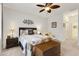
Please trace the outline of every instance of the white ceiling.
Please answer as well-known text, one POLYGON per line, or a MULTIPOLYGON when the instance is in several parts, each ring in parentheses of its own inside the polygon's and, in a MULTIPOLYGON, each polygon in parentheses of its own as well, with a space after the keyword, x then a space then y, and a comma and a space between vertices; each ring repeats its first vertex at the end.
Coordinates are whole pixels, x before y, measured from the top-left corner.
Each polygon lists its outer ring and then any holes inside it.
POLYGON ((70 11, 76 9, 78 9, 79 7, 79 3, 55 3, 53 4, 57 4, 61 6, 60 8, 52 10, 52 12, 50 14, 44 11, 45 12, 39 13, 39 10, 42 8, 35 6, 40 3, 4 3, 3 6, 5 6, 9 8, 14 9, 18 11, 31 14, 41 16, 47 18, 49 18, 55 15, 59 15, 65 12, 70 11))

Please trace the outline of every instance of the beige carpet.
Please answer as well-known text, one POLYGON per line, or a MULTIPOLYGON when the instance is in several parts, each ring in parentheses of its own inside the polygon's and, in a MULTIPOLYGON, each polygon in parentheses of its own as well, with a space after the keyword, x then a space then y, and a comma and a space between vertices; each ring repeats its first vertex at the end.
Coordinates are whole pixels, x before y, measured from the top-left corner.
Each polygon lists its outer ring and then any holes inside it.
MULTIPOLYGON (((61 42, 61 55, 64 56, 79 56, 79 47, 76 45, 75 45, 71 42, 67 40, 68 41, 65 41, 61 42)), ((1 56, 24 56, 24 53, 23 55, 22 51, 20 47, 16 47, 12 48, 3 50, 1 56)))
POLYGON ((23 55, 22 51, 20 47, 14 47, 12 48, 7 49, 3 50, 2 51, 1 56, 24 56, 24 53, 23 55))
POLYGON ((79 56, 79 46, 71 41, 70 40, 66 40, 62 42, 61 45, 61 55, 64 56, 79 56))

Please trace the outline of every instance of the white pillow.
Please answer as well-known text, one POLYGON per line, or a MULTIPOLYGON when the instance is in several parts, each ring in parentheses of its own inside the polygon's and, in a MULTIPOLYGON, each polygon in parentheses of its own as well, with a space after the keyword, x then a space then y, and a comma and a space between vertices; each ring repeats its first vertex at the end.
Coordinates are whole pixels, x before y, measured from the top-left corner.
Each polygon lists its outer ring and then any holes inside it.
POLYGON ((20 37, 23 33, 23 30, 20 30, 20 37))
POLYGON ((34 34, 37 34, 37 30, 33 30, 34 34))
POLYGON ((28 30, 25 30, 25 35, 28 35, 28 30))
POLYGON ((22 35, 28 35, 28 30, 22 30, 21 36, 22 35))

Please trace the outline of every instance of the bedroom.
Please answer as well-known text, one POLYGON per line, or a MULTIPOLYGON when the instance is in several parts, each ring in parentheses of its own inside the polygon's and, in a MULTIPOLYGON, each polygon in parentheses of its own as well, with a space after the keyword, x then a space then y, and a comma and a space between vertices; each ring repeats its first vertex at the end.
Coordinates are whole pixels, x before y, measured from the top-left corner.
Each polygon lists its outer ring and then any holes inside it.
MULTIPOLYGON (((66 19, 62 16, 65 15, 66 17, 70 17, 68 15, 74 14, 77 15, 72 18, 76 17, 77 18, 76 16, 79 16, 78 13, 79 4, 75 3, 53 3, 61 6, 59 7, 61 8, 56 9, 51 11, 51 13, 48 13, 44 11, 44 12, 39 13, 39 10, 42 8, 35 6, 38 4, 36 3, 3 3, 3 10, 2 8, 3 12, 3 21, 2 19, 3 23, 3 35, 2 46, 2 50, 5 52, 1 55, 12 55, 9 53, 12 53, 13 56, 14 54, 17 55, 16 53, 12 52, 11 51, 12 51, 10 47, 10 50, 8 49, 6 49, 7 43, 6 45, 7 40, 6 39, 11 37, 15 38, 19 38, 19 33, 20 33, 19 29, 24 28, 24 29, 29 28, 34 29, 32 28, 36 28, 37 29, 37 33, 40 34, 41 32, 41 35, 44 35, 49 33, 52 37, 53 36, 54 39, 56 39, 61 42, 61 47, 65 41, 66 43, 67 45, 68 43, 68 39, 67 42, 64 40, 67 39, 71 36, 68 36, 71 35, 70 33, 69 35, 67 33, 66 36, 65 35, 66 31, 65 31, 63 26, 65 26, 64 23, 65 21, 62 19, 66 19), (52 24, 51 26, 52 22, 53 22, 58 26, 56 26, 53 28, 51 28, 52 24), (32 24, 29 24, 25 23, 28 21, 25 20, 28 20, 29 20, 33 22, 32 24), (66 37, 67 35, 67 38, 64 38, 66 37), (26 22, 23 22, 25 21, 26 21, 26 22), (8 52, 9 50, 10 52, 8 52)), ((19 55, 20 48, 16 47, 11 48, 16 50, 14 51, 17 52, 19 55)), ((72 55, 70 51, 70 53, 67 52, 67 54, 65 52, 65 55, 68 55, 68 54, 72 55)), ((74 55, 74 51, 73 54, 74 56, 77 52, 77 50, 74 55)), ((13 42, 10 42, 10 46, 11 44, 13 42)), ((77 40, 76 41, 79 39, 76 37, 77 40)), ((59 48, 63 49, 62 47, 59 48)), ((76 42, 77 44, 79 43, 77 42, 76 42)), ((61 53, 64 54, 64 52, 61 53)), ((15 40, 14 38, 13 41, 15 40)), ((75 25, 74 27, 76 27, 75 25)), ((70 29, 69 31, 71 31, 70 29)), ((67 48, 69 48, 68 46, 67 48)))

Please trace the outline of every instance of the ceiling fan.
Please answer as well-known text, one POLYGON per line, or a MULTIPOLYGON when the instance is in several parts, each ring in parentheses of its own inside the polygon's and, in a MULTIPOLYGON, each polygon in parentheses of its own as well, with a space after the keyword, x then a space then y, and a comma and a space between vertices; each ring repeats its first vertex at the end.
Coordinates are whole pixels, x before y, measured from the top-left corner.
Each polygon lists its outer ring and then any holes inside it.
POLYGON ((42 7, 42 9, 38 12, 48 11, 46 12, 51 13, 51 9, 56 9, 60 7, 59 5, 53 5, 53 3, 45 3, 45 5, 38 4, 35 6, 42 7))

